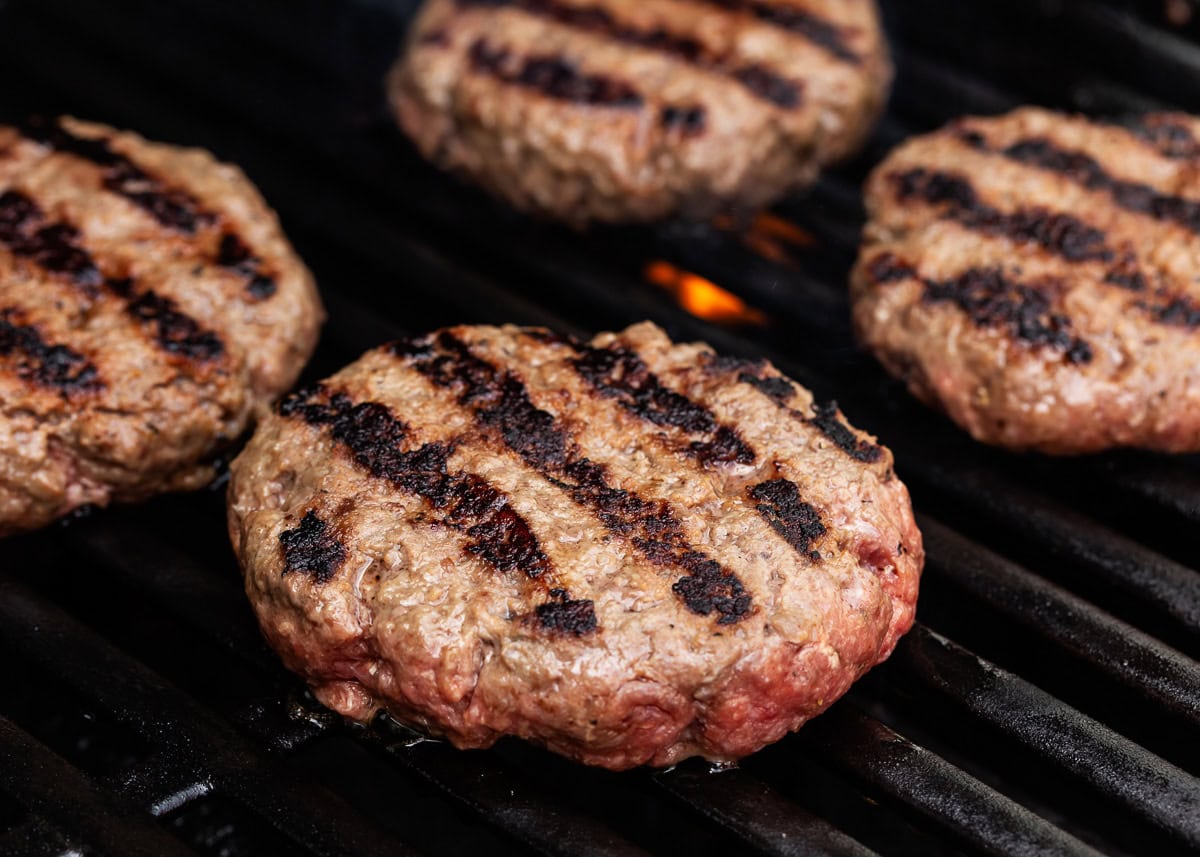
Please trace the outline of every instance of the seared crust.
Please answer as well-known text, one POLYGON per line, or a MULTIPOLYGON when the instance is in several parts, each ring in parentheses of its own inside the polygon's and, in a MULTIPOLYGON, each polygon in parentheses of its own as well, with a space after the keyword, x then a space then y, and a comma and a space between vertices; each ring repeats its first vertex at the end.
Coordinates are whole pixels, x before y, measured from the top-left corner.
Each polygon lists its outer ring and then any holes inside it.
POLYGON ((870 218, 852 281, 855 327, 862 342, 920 398, 943 409, 978 440, 1003 446, 1054 453, 1085 453, 1116 447, 1137 447, 1170 452, 1200 451, 1200 120, 1179 114, 1148 115, 1119 126, 1028 108, 994 119, 968 118, 901 146, 871 175, 866 192, 870 218))
POLYGON ((463 173, 520 208, 581 224, 591 221, 651 220, 678 214, 700 218, 725 205, 760 206, 814 179, 819 168, 856 150, 882 110, 892 74, 874 0, 429 0, 412 26, 406 50, 388 78, 389 95, 399 123, 428 159, 463 173))
POLYGON ((831 705, 863 672, 887 657, 912 622, 923 550, 906 489, 893 473, 891 453, 846 424, 834 405, 817 406, 808 392, 763 363, 722 360, 703 345, 674 345, 648 322, 583 344, 531 328, 457 327, 375 350, 316 387, 285 399, 232 465, 228 525, 250 597, 269 642, 327 706, 365 721, 380 710, 462 747, 486 747, 503 735, 518 735, 578 760, 615 769, 673 763, 690 756, 734 760, 776 740, 831 705))
POLYGON ((313 348, 323 313, 310 275, 294 254, 262 198, 236 167, 217 163, 208 153, 158 144, 100 125, 66 119, 22 128, 0 127, 0 535, 41 526, 83 505, 140 499, 158 491, 199 487, 214 475, 208 458, 244 431, 255 412, 292 384, 313 348))

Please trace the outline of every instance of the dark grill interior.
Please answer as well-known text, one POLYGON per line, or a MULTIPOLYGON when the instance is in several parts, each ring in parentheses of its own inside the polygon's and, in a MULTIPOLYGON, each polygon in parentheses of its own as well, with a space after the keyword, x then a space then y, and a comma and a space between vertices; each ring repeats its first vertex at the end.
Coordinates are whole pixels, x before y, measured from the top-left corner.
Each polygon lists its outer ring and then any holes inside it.
POLYGON ((604 230, 583 236, 520 217, 423 164, 388 121, 379 85, 414 3, 377 0, 107 0, 0 0, 1 110, 7 119, 62 111, 139 130, 149 137, 204 146, 243 166, 267 196, 320 283, 332 316, 307 379, 322 377, 377 342, 449 323, 514 321, 585 333, 651 317, 680 339, 705 339, 728 353, 766 356, 890 444, 917 503, 929 553, 918 624, 891 659, 805 730, 720 775, 695 762, 662 773, 613 774, 579 767, 517 742, 466 754, 391 727, 351 729, 315 706, 260 641, 227 543, 220 489, 97 513, 2 545, 0 598, 0 854, 226 855, 545 854, 1153 854, 1196 853, 1200 836, 1200 459, 1127 454, 1059 461, 983 449, 912 400, 851 344, 844 287, 862 219, 858 190, 867 170, 896 142, 963 112, 994 112, 1027 101, 1112 115, 1167 106, 1200 111, 1200 23, 1183 21, 1189 3, 1004 0, 893 0, 885 5, 899 71, 892 109, 864 156, 774 209, 775 221, 724 218, 710 225, 604 230), (753 308, 739 327, 688 314, 675 298, 689 271, 720 285, 753 308))

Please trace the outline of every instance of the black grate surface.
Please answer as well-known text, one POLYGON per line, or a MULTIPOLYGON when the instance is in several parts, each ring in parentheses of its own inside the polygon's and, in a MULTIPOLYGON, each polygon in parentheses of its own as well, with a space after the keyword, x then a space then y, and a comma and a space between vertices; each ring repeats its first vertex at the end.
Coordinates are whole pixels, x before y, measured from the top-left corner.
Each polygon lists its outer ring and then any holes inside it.
POLYGON ((0 854, 222 855, 513 854, 1053 854, 1195 854, 1200 836, 1200 459, 1126 454, 1061 461, 984 450, 916 403, 851 345, 844 285, 862 218, 857 190, 867 170, 893 144, 962 112, 994 112, 1028 101, 1110 115, 1167 105, 1200 112, 1200 23, 1188 19, 1189 3, 1007 0, 893 0, 885 4, 899 70, 893 107, 864 156, 773 211, 813 239, 731 223, 604 230, 583 236, 518 216, 423 164, 388 121, 379 84, 414 4, 376 0, 0 0, 0 114, 71 112, 163 139, 204 146, 243 166, 266 194, 322 286, 332 317, 308 377, 321 377, 381 340, 450 323, 518 321, 582 332, 653 318, 679 339, 701 338, 730 353, 766 356, 890 444, 916 500, 930 553, 917 626, 893 656, 823 717, 732 771, 713 775, 702 765, 618 775, 579 767, 519 743, 466 754, 385 726, 370 731, 346 727, 311 703, 260 640, 225 538, 221 492, 169 497, 135 508, 116 508, 1 545, 0 582, 0 854), (711 279, 765 313, 762 323, 727 327, 690 315, 646 275, 654 260, 711 279))

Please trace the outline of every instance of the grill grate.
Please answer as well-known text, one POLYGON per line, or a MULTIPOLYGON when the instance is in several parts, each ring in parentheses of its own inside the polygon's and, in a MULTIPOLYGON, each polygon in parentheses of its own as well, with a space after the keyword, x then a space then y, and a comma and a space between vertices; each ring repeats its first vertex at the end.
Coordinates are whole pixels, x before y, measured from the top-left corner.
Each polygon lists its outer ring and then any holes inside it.
POLYGON ((1200 459, 1121 454, 1053 462, 980 448, 919 406, 851 346, 844 284, 863 216, 857 190, 866 171, 893 143, 963 112, 996 112, 1026 101, 1111 114, 1170 105, 1200 112, 1200 24, 1166 27, 1161 2, 891 0, 885 4, 899 71, 893 106, 866 155, 774 210, 816 240, 781 254, 756 255, 736 224, 601 230, 585 237, 523 219, 423 165, 386 119, 379 86, 414 2, 310 0, 109 0, 0 0, 0 69, 10 83, 0 108, 8 117, 64 111, 211 149, 243 166, 265 192, 321 284, 332 316, 308 377, 321 377, 381 340, 450 323, 512 321, 581 332, 653 317, 676 337, 705 339, 726 352, 766 356, 825 398, 835 394, 853 421, 884 436, 915 494, 930 555, 918 625, 887 663, 801 732, 718 777, 699 765, 619 775, 581 768, 524 745, 502 742, 493 752, 461 753, 394 728, 351 729, 315 706, 260 641, 224 537, 221 495, 215 491, 100 512, 67 527, 6 541, 0 579, 0 672, 10 689, 0 697, 0 854, 286 855, 525 853, 606 855, 756 853, 780 855, 1193 853, 1200 845, 1200 580, 1200 459), (642 275, 653 259, 698 273, 769 314, 764 326, 726 329, 687 314, 642 275))

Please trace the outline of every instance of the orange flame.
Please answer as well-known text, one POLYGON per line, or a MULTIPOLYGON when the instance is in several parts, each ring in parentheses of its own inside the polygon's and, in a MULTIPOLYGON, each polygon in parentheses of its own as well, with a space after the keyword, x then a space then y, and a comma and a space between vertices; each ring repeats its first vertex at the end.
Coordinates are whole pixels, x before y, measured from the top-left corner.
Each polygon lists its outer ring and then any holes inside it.
POLYGON ((646 266, 644 276, 650 282, 663 288, 670 293, 684 310, 701 319, 724 324, 743 324, 764 325, 768 319, 761 311, 748 305, 740 298, 708 280, 664 261, 653 261, 646 266))
POLYGON ((769 260, 786 265, 795 265, 794 251, 813 246, 817 243, 815 237, 794 223, 769 213, 763 212, 756 215, 748 227, 740 227, 729 215, 717 215, 712 224, 722 231, 737 232, 741 242, 757 254, 769 260))

